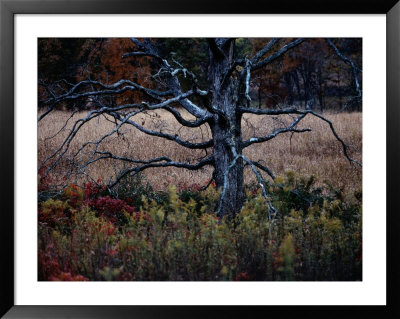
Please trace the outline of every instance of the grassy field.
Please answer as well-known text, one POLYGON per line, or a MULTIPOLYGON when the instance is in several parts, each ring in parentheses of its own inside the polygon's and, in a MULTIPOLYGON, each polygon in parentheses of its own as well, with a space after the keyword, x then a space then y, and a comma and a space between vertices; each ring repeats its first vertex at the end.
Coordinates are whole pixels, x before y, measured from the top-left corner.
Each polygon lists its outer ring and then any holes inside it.
MULTIPOLYGON (((271 169, 277 175, 283 175, 286 170, 295 170, 301 175, 314 175, 319 183, 326 181, 349 194, 361 189, 362 175, 361 168, 351 165, 344 156, 341 145, 334 137, 329 128, 328 124, 312 116, 308 116, 300 123, 299 128, 311 128, 312 132, 297 134, 281 134, 271 141, 261 144, 255 144, 244 150, 245 155, 254 160, 260 161, 271 169)), ((103 141, 99 149, 108 150, 117 155, 144 160, 165 155, 175 160, 193 163, 206 154, 206 150, 189 150, 171 141, 143 134, 131 126, 125 125, 119 130, 119 134, 114 134, 103 141)), ((44 118, 38 125, 38 165, 57 149, 76 120, 85 116, 88 112, 78 112, 71 117, 71 113, 57 110, 44 118), (67 125, 63 127, 68 119, 67 125)), ((133 119, 147 128, 157 129, 170 134, 179 134, 183 140, 199 142, 211 138, 208 125, 193 129, 180 126, 170 114, 161 110, 138 115, 133 119)), ((165 190, 170 185, 179 185, 204 184, 210 179, 212 171, 211 166, 198 171, 191 171, 176 168, 158 169, 149 169, 144 172, 145 178, 156 190, 165 190)), ((334 123, 335 129, 348 146, 352 157, 357 160, 362 161, 362 113, 340 113, 338 114, 323 114, 334 123)), ((274 117, 268 116, 246 115, 242 123, 244 140, 253 136, 262 136, 292 121, 292 117, 286 116, 274 117)), ((114 128, 116 124, 104 117, 99 117, 89 122, 80 130, 71 144, 66 159, 78 150, 84 142, 97 139, 114 128)), ((100 178, 106 181, 122 168, 122 164, 105 160, 92 165, 86 172, 95 179, 100 178)), ((51 174, 53 181, 60 180, 67 166, 67 160, 62 160, 51 174)), ((255 180, 249 167, 245 172, 245 182, 249 183, 255 180)), ((74 182, 80 184, 87 181, 87 177, 76 177, 74 182)), ((189 120, 189 114, 184 115, 189 120)))

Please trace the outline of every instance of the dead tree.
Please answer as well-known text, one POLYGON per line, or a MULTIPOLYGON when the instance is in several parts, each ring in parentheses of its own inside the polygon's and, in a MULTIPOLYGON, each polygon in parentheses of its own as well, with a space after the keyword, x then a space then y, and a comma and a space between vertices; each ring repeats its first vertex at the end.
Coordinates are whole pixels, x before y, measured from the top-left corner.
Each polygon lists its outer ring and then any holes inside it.
MULTIPOLYGON (((217 187, 221 192, 218 209, 218 216, 233 216, 239 212, 244 202, 244 167, 248 164, 254 173, 265 197, 269 204, 269 216, 272 220, 277 212, 270 201, 261 170, 273 178, 273 174, 269 168, 243 155, 243 150, 251 145, 266 142, 281 134, 310 132, 311 128, 298 128, 301 121, 307 116, 314 116, 328 123, 334 136, 342 144, 344 156, 352 163, 360 164, 349 156, 346 145, 336 132, 331 121, 312 110, 304 110, 295 108, 275 109, 261 109, 251 107, 250 86, 252 72, 266 66, 306 40, 301 38, 283 45, 281 39, 274 39, 268 42, 265 47, 252 57, 235 58, 235 38, 213 38, 207 39, 209 50, 208 87, 204 88, 199 87, 199 82, 195 74, 186 68, 171 55, 167 58, 161 55, 156 44, 149 39, 140 40, 132 38, 136 51, 123 54, 122 58, 129 59, 145 56, 152 58, 158 67, 157 77, 161 77, 166 88, 161 90, 149 89, 127 79, 123 79, 111 85, 106 85, 97 81, 87 80, 75 84, 65 93, 51 96, 43 102, 48 108, 38 117, 39 122, 61 103, 72 102, 79 99, 88 98, 98 102, 98 107, 74 123, 63 142, 56 151, 43 162, 41 167, 46 167, 45 176, 54 168, 67 152, 72 141, 78 132, 86 123, 104 114, 110 116, 115 122, 115 128, 96 141, 89 141, 81 146, 78 153, 90 145, 95 146, 89 157, 82 163, 77 164, 80 171, 84 172, 85 168, 99 160, 111 159, 128 163, 130 167, 126 169, 113 180, 108 183, 110 190, 128 175, 135 175, 149 168, 175 167, 191 170, 197 170, 205 166, 212 166, 214 170, 213 177, 217 187), (132 158, 121 157, 108 151, 100 151, 98 147, 104 139, 113 134, 117 134, 122 126, 130 126, 145 134, 169 140, 189 149, 210 149, 212 153, 195 163, 179 162, 162 155, 145 161, 132 158), (184 140, 178 135, 167 134, 158 130, 148 129, 135 120, 135 116, 147 110, 166 110, 184 127, 197 128, 203 125, 208 125, 212 134, 211 139, 196 143, 184 140), (288 125, 276 129, 268 135, 243 139, 241 126, 242 116, 247 113, 261 115, 279 115, 288 114, 293 116, 293 121, 288 125), (122 94, 127 91, 140 91, 147 99, 133 103, 112 106, 102 103, 100 97, 122 94), (176 106, 178 104, 196 119, 187 121, 176 106), (182 78, 191 83, 190 89, 184 90, 181 82, 182 78)), ((340 57, 339 50, 334 48, 340 57)))

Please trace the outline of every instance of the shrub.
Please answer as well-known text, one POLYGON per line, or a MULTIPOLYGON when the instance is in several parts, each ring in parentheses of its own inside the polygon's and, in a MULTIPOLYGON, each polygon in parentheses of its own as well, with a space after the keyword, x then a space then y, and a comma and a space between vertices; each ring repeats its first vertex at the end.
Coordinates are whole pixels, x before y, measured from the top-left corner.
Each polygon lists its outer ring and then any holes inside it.
POLYGON ((360 280, 362 274, 361 235, 361 208, 359 200, 345 201, 346 195, 339 198, 331 188, 315 188, 313 178, 302 178, 289 171, 286 176, 277 178, 274 183, 267 184, 273 204, 280 211, 274 220, 268 220, 268 202, 251 185, 246 188, 247 199, 241 212, 232 220, 218 218, 215 214, 219 193, 212 185, 202 192, 198 186, 191 188, 181 187, 177 190, 171 187, 168 193, 163 194, 162 200, 153 193, 138 195, 143 191, 136 191, 132 188, 121 194, 121 198, 113 198, 100 186, 91 184, 82 189, 71 185, 58 200, 51 199, 39 204, 39 280, 46 280, 360 280), (127 199, 137 196, 129 204, 127 199))

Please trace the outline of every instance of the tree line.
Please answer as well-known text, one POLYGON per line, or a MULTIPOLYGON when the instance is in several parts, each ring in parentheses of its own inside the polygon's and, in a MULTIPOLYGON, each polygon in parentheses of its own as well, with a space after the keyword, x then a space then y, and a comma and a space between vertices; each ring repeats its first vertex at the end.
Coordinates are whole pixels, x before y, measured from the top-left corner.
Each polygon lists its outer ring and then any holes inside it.
MULTIPOLYGON (((321 111, 362 111, 362 38, 349 38, 331 39, 332 45, 324 39, 314 37, 293 48, 286 54, 281 56, 253 74, 250 82, 249 95, 252 99, 252 106, 259 108, 274 108, 286 105, 321 111), (335 48, 341 53, 342 57, 335 52, 335 48)), ((162 87, 162 83, 155 83, 149 74, 156 75, 158 66, 150 57, 138 56, 134 59, 121 59, 121 52, 131 52, 136 46, 127 38, 39 38, 38 43, 38 55, 39 93, 42 97, 68 90, 68 84, 87 79, 108 83, 113 83, 122 78, 131 80, 145 86, 162 87)), ((153 39, 162 54, 174 59, 196 74, 199 84, 203 86, 207 85, 207 72, 209 65, 207 40, 203 38, 165 38, 161 39, 153 39)), ((273 40, 262 38, 235 38, 235 56, 245 57, 253 55, 262 48, 266 41, 273 40)), ((82 109, 89 109, 93 106, 90 100, 84 100, 63 106, 67 109, 75 108, 82 109)), ((123 99, 138 98, 138 94, 130 92, 121 97, 108 97, 110 103, 118 104, 123 99)), ((291 39, 280 39, 281 43, 290 42, 291 39)), ((274 53, 278 48, 273 46, 269 52, 274 53)))

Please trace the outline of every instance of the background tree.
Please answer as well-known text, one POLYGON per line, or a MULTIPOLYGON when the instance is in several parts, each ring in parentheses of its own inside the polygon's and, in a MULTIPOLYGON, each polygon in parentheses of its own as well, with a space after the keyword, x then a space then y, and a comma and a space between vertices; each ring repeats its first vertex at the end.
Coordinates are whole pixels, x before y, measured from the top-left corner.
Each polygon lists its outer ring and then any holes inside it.
MULTIPOLYGON (((315 38, 317 39, 309 39, 301 45, 295 47, 286 54, 280 57, 276 61, 253 73, 253 92, 252 97, 257 100, 259 107, 275 107, 280 104, 296 105, 321 110, 334 110, 361 111, 361 99, 354 80, 355 75, 350 67, 340 57, 326 39, 315 38), (326 99, 330 100, 326 106, 326 99)), ((357 78, 361 92, 361 82, 360 69, 356 67, 361 65, 361 40, 356 38, 348 39, 334 39, 331 43, 341 52, 353 61, 357 71, 357 78)), ((253 55, 262 48, 265 39, 248 39, 248 45, 253 55)), ((273 52, 279 48, 271 48, 273 52)), ((290 40, 286 38, 283 43, 290 40)))
POLYGON ((212 166, 214 170, 212 178, 221 192, 218 209, 218 216, 234 216, 241 208, 244 201, 244 167, 249 166, 254 173, 265 197, 269 204, 269 218, 273 219, 277 212, 269 199, 262 172, 274 178, 273 172, 267 167, 243 154, 243 150, 254 144, 266 142, 281 134, 310 132, 310 128, 300 127, 300 123, 307 115, 316 117, 328 123, 333 134, 342 145, 344 154, 351 163, 360 164, 349 156, 346 144, 337 134, 332 123, 309 107, 304 108, 289 107, 273 109, 254 108, 252 100, 252 76, 259 71, 258 80, 286 74, 297 70, 300 76, 285 88, 293 96, 293 87, 297 87, 297 95, 302 95, 307 104, 316 92, 315 76, 322 67, 322 60, 311 58, 312 46, 319 52, 318 43, 327 43, 342 63, 348 64, 351 68, 357 93, 362 94, 357 76, 360 70, 352 60, 341 52, 332 40, 272 39, 263 43, 257 51, 251 52, 248 40, 228 38, 188 39, 141 39, 131 38, 128 45, 125 39, 94 40, 93 49, 84 50, 88 61, 99 61, 86 64, 86 77, 76 77, 77 83, 72 85, 69 81, 62 81, 63 86, 56 91, 48 87, 42 92, 40 105, 45 111, 38 117, 39 121, 60 105, 76 104, 80 108, 90 102, 91 111, 75 122, 63 142, 52 155, 46 159, 38 170, 46 169, 42 179, 63 159, 72 141, 85 124, 100 116, 109 116, 115 124, 113 129, 97 140, 85 142, 70 159, 77 170, 84 173, 88 166, 100 160, 112 160, 124 162, 130 166, 107 183, 110 190, 128 175, 133 176, 149 168, 177 167, 192 170, 200 169, 205 166, 212 166), (123 126, 130 126, 145 134, 169 140, 191 150, 204 150, 204 157, 184 161, 178 161, 162 155, 146 160, 125 157, 99 148, 100 144, 111 135, 118 134, 123 126), (162 128, 150 128, 136 120, 138 114, 161 109, 168 111, 182 126, 190 128, 208 127, 212 138, 199 141, 184 140, 177 134, 166 133, 162 128), (263 136, 254 136, 246 140, 242 135, 242 119, 244 114, 267 115, 291 115, 292 121, 263 136), (295 50, 301 50, 309 52, 300 57, 287 55, 295 50), (264 74, 260 71, 269 68, 270 73, 264 74), (285 63, 285 59, 292 59, 291 63, 285 63), (191 117, 183 115, 185 110, 191 117), (118 63, 120 56, 124 62, 118 63))

